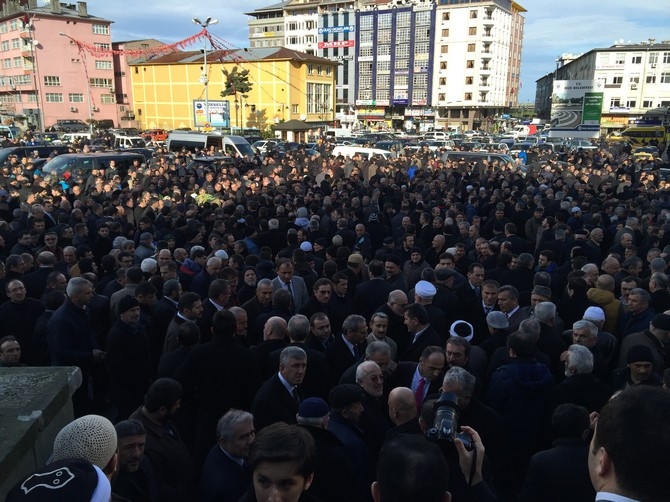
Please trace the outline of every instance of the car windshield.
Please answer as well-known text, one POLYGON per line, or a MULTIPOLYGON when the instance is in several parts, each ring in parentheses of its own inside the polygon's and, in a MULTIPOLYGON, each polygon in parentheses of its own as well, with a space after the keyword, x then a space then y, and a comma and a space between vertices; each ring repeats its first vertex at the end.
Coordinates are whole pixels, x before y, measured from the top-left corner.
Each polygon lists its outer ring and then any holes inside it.
POLYGON ((241 142, 234 142, 234 143, 236 147, 243 156, 246 155, 253 157, 255 154, 253 150, 249 144, 245 141, 241 142))

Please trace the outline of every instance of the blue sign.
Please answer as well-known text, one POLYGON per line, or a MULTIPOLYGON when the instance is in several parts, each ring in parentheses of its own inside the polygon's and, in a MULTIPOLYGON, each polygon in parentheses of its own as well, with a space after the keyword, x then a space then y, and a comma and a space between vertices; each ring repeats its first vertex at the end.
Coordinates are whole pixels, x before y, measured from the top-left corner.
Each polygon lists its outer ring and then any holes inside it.
POLYGON ((329 34, 336 33, 355 32, 355 26, 353 25, 346 26, 338 26, 318 28, 318 34, 329 34))

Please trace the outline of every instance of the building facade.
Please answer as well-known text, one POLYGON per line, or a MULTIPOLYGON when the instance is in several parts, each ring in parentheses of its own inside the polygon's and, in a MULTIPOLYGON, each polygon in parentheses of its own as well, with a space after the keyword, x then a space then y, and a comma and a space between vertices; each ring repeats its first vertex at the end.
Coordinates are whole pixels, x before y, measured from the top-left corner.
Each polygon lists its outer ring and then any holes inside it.
POLYGON ((540 117, 549 119, 551 111, 551 92, 554 80, 599 80, 603 82, 603 103, 601 123, 601 134, 623 129, 630 123, 640 119, 656 109, 670 107, 670 41, 657 42, 652 38, 646 42, 631 44, 618 43, 610 47, 594 49, 579 56, 567 56, 559 59, 557 69, 536 81, 536 107, 540 117))
POLYGON ((12 120, 18 124, 43 129, 54 125, 58 119, 103 120, 117 120, 114 84, 114 70, 112 57, 93 57, 80 51, 74 40, 102 49, 111 49, 110 21, 89 15, 86 2, 79 2, 75 5, 61 3, 55 0, 39 7, 37 0, 8 0, 2 3, 0 15, 0 48, 3 72, 0 76, 0 112, 5 120, 12 120))
POLYGON ((143 129, 157 128, 170 129, 198 127, 195 114, 205 98, 205 87, 200 79, 204 70, 208 76, 208 106, 212 109, 227 109, 229 113, 229 129, 249 128, 266 129, 275 124, 291 120, 298 120, 314 125, 314 130, 332 123, 336 62, 284 48, 268 48, 228 51, 215 51, 207 54, 207 65, 205 69, 202 51, 177 52, 150 60, 130 63, 130 71, 135 119, 143 129), (248 80, 252 90, 245 95, 221 96, 225 86, 223 70, 231 71, 235 67, 249 71, 248 80))

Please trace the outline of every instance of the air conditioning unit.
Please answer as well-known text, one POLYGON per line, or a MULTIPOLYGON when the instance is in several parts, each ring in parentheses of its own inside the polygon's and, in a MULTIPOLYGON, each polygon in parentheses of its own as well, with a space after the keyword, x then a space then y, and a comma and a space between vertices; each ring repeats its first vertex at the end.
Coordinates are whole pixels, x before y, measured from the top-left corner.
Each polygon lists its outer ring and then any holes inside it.
POLYGON ((638 88, 638 84, 636 83, 631 83, 630 87, 632 90, 636 90, 638 88))
POLYGON ((92 111, 94 112, 98 112, 101 110, 98 107, 94 106, 93 108, 92 106, 92 111))
POLYGON ((72 106, 71 108, 70 106, 70 111, 72 112, 76 112, 79 110, 76 107, 72 106))
POLYGON ((656 65, 658 64, 654 63, 650 65, 651 68, 655 68, 658 66, 656 65))

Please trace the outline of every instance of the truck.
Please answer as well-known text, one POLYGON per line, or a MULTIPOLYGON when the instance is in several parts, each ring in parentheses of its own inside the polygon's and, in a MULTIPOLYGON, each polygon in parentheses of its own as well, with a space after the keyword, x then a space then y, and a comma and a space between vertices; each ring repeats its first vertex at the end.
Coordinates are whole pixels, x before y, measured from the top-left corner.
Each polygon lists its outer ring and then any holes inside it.
POLYGON ((520 136, 528 136, 536 134, 538 131, 538 126, 533 124, 526 125, 518 125, 514 126, 511 130, 505 132, 503 135, 504 138, 517 138, 520 136))

